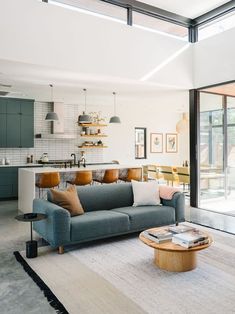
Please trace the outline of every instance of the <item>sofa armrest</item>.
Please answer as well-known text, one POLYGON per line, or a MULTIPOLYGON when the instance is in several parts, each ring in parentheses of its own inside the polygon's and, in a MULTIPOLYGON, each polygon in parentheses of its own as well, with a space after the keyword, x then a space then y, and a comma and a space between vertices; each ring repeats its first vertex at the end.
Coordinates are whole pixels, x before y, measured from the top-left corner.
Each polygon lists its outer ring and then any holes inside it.
POLYGON ((180 222, 185 221, 185 198, 184 194, 180 192, 175 192, 171 200, 166 200, 161 198, 161 203, 166 206, 170 206, 175 208, 175 216, 176 222, 180 222))
POLYGON ((34 230, 46 240, 51 246, 55 247, 64 245, 70 242, 70 229, 71 221, 70 213, 65 209, 61 207, 46 200, 40 199, 34 199, 33 204, 33 212, 42 213, 46 214, 47 218, 38 222, 34 222, 33 226, 34 230))

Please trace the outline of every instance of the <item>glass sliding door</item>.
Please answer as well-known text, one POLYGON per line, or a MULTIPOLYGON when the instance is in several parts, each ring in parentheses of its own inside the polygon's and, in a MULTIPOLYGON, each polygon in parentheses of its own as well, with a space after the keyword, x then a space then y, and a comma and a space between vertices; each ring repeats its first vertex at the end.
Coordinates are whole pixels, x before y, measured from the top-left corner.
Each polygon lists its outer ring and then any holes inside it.
POLYGON ((219 199, 224 199, 226 191, 226 186, 224 154, 225 141, 224 140, 224 107, 223 96, 200 92, 200 138, 199 183, 199 207, 214 210, 215 204, 219 199))
POLYGON ((235 98, 233 97, 226 97, 227 115, 227 167, 226 171, 227 181, 227 191, 226 204, 226 208, 225 213, 235 215, 235 98))
POLYGON ((199 184, 198 203, 200 208, 206 209, 230 215, 235 215, 235 98, 226 96, 202 92, 200 92, 200 120, 199 124, 200 136, 199 167, 199 184))

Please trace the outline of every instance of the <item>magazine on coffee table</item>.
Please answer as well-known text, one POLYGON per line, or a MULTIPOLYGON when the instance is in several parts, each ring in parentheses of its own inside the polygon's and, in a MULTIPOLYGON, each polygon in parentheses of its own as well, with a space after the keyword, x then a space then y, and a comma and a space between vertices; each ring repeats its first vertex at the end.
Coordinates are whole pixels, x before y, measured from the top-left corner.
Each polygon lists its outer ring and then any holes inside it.
POLYGON ((181 224, 177 226, 173 225, 175 226, 170 226, 168 227, 168 231, 172 232, 173 234, 177 234, 186 232, 191 231, 195 231, 199 230, 195 228, 184 224, 181 224))

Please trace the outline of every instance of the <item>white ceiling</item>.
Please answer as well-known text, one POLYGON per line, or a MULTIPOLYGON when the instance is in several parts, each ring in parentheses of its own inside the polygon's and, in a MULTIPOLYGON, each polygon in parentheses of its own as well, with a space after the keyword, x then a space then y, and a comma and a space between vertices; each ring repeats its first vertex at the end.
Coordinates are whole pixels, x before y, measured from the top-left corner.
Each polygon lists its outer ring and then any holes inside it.
POLYGON ((226 0, 174 0, 139 0, 142 2, 174 13, 190 18, 195 18, 221 5, 230 1, 226 0))
POLYGON ((91 76, 49 67, 8 61, 4 60, 0 60, 0 84, 8 84, 12 87, 6 87, 0 86, 0 91, 7 91, 11 92, 8 96, 14 97, 31 98, 41 101, 51 101, 51 93, 49 84, 54 84, 54 100, 71 101, 75 101, 79 95, 83 95, 83 88, 87 88, 89 92, 89 96, 96 97, 104 96, 111 97, 113 91, 117 92, 121 97, 133 97, 133 94, 139 97, 153 97, 160 92, 165 92, 165 91, 173 88, 177 90, 177 86, 167 86, 167 84, 158 84, 151 82, 145 82, 129 79, 123 79, 98 75, 96 76, 91 76))

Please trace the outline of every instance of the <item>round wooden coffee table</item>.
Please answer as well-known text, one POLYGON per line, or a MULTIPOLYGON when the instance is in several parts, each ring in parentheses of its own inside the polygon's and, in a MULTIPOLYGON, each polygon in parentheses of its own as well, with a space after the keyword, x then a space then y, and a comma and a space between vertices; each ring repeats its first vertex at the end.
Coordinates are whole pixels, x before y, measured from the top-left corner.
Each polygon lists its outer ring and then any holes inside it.
MULTIPOLYGON (((176 244, 172 243, 171 241, 162 243, 157 243, 145 237, 144 232, 139 235, 140 240, 150 247, 154 248, 154 263, 161 269, 173 272, 183 272, 187 271, 192 270, 197 266, 196 252, 204 249, 210 246, 213 241, 212 237, 208 233, 204 232, 209 238, 208 244, 201 245, 193 248, 188 249, 176 244)), ((152 228, 145 231, 155 231, 165 229, 167 229, 167 225, 166 227, 152 228)))

